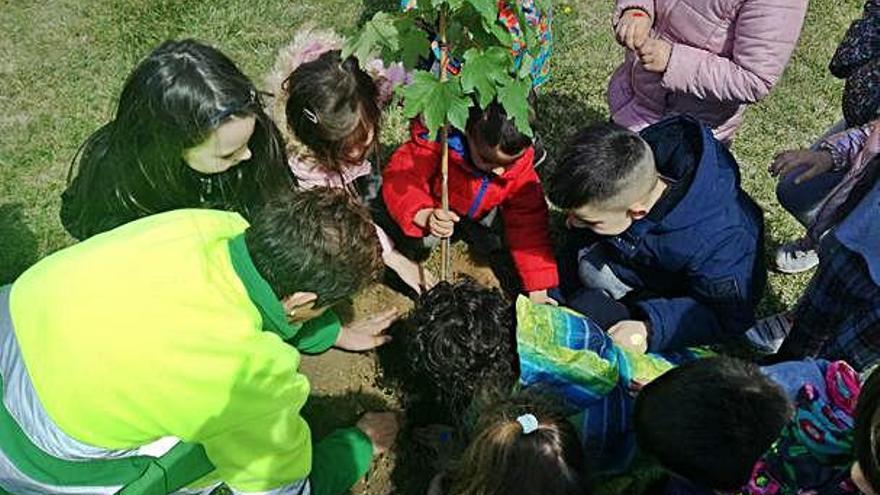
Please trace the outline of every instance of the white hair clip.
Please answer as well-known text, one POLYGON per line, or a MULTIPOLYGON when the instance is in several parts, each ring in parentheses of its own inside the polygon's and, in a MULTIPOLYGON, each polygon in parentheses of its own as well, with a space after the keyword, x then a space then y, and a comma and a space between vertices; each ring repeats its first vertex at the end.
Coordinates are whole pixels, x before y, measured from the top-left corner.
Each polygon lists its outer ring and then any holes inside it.
POLYGON ((307 108, 304 108, 303 111, 304 116, 310 121, 314 124, 316 125, 319 123, 319 119, 317 115, 314 112, 307 108))
POLYGON ((526 414, 519 416, 516 420, 522 428, 524 435, 527 435, 537 430, 539 426, 539 422, 535 416, 531 414, 526 414))

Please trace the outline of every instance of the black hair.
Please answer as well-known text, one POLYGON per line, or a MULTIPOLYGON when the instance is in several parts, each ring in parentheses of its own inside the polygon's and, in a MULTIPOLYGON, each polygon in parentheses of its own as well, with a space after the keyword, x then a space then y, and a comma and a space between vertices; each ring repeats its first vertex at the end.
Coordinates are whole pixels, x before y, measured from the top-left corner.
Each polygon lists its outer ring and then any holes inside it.
POLYGON ((880 411, 880 375, 876 368, 862 385, 859 395, 855 415, 854 440, 854 449, 855 457, 865 478, 875 492, 880 491, 880 443, 876 432, 880 426, 878 419, 878 411, 880 411))
POLYGON ((526 390, 506 394, 478 408, 478 420, 471 442, 444 477, 448 495, 585 495, 587 491, 587 470, 585 454, 576 430, 555 401, 540 391, 526 390), (526 433, 518 418, 530 414, 537 422, 535 430, 526 433))
POLYGON ((294 70, 283 84, 289 95, 285 109, 285 115, 292 132, 300 142, 309 148, 321 162, 336 171, 343 167, 343 156, 348 146, 365 140, 370 129, 374 132, 373 147, 377 146, 381 111, 378 102, 378 88, 370 76, 360 68, 356 59, 352 56, 343 61, 338 50, 326 52, 314 61, 302 64, 294 70))
POLYGON ((341 189, 320 187, 305 191, 286 190, 267 203, 255 216, 245 235, 248 251, 256 268, 280 299, 298 292, 311 292, 318 295, 316 307, 332 305, 354 294, 377 279, 382 267, 379 244, 375 229, 366 210, 358 201, 341 189))
POLYGON ((564 209, 578 208, 588 203, 603 202, 615 197, 626 188, 628 181, 649 151, 644 140, 637 134, 613 123, 602 123, 592 125, 578 132, 566 147, 561 158, 550 175, 548 197, 555 206, 564 209))
POLYGON ((533 144, 532 139, 518 129, 513 119, 508 117, 502 105, 495 100, 488 105, 484 110, 475 105, 471 107, 467 124, 467 129, 468 134, 476 133, 480 141, 485 145, 491 147, 500 147, 501 151, 508 155, 516 155, 533 144))
POLYGON ((401 327, 394 334, 395 347, 404 355, 411 382, 406 388, 417 391, 419 395, 431 398, 433 405, 439 409, 438 416, 454 421, 461 421, 473 401, 480 393, 494 389, 509 390, 514 386, 518 375, 515 345, 515 317, 512 306, 499 291, 481 286, 471 279, 466 278, 454 283, 442 282, 420 297, 401 327))
POLYGON ((642 451, 656 458, 663 467, 709 490, 734 490, 742 487, 748 480, 755 464, 771 446, 793 414, 792 406, 782 389, 763 374, 756 364, 728 357, 714 357, 686 363, 664 374, 643 388, 636 399, 634 418, 637 441, 642 451))
POLYGON ((82 239, 144 216, 173 209, 202 207, 237 211, 247 217, 276 189, 293 187, 293 181, 286 166, 278 130, 264 112, 257 92, 250 80, 220 51, 193 40, 165 41, 150 53, 130 74, 123 87, 114 118, 91 135, 76 153, 70 168, 67 187, 62 196, 61 220, 67 231, 75 237, 82 239), (222 123, 231 116, 253 116, 256 120, 255 130, 249 142, 252 158, 221 173, 203 174, 189 167, 183 159, 184 150, 199 145, 222 123))

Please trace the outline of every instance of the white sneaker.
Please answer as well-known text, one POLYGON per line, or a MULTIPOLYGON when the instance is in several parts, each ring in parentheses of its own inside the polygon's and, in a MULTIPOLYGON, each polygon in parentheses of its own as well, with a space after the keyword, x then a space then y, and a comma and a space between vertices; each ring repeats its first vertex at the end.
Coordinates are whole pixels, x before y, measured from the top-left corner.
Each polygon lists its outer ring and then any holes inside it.
POLYGON ((802 238, 782 245, 777 249, 775 257, 775 266, 777 271, 788 274, 801 273, 812 269, 819 264, 819 258, 817 252, 808 238, 802 238))
POLYGON ((791 331, 793 323, 789 313, 779 313, 760 320, 746 332, 745 336, 749 346, 753 350, 761 354, 770 355, 775 354, 779 349, 791 331))

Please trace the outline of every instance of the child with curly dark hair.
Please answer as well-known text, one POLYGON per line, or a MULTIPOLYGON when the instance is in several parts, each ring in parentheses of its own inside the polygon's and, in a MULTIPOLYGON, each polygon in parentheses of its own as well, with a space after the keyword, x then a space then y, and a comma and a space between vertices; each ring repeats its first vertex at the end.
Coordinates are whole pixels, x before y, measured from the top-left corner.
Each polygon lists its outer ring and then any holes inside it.
POLYGON ((453 424, 466 432, 474 422, 474 405, 487 397, 507 393, 519 386, 526 388, 539 387, 559 398, 572 422, 577 425, 591 465, 597 473, 619 473, 628 470, 635 456, 635 442, 627 419, 633 405, 632 392, 676 364, 700 357, 705 352, 697 350, 663 354, 641 354, 619 347, 591 320, 564 308, 532 303, 522 295, 513 306, 499 291, 483 287, 468 278, 453 284, 441 283, 422 297, 403 324, 392 331, 393 341, 381 351, 386 375, 397 377, 404 391, 410 416, 426 422, 453 424), (392 356, 402 356, 399 370, 390 364, 392 356), (420 417, 415 411, 427 411, 427 417, 420 417))
POLYGON ((482 407, 469 445, 444 473, 438 474, 432 482, 427 495, 523 495, 540 493, 544 495, 583 495, 587 493, 586 459, 575 429, 562 410, 548 397, 528 390, 496 398, 482 407))

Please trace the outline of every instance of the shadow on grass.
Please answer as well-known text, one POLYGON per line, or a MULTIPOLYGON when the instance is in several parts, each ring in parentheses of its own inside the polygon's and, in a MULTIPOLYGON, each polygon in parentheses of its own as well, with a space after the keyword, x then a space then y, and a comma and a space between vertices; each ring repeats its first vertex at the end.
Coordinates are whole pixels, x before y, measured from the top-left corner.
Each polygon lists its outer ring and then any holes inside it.
POLYGON ((770 283, 769 278, 773 263, 773 258, 774 254, 781 245, 781 242, 773 239, 770 235, 765 235, 765 239, 763 247, 763 253, 765 260, 765 266, 768 271, 768 281, 764 296, 758 304, 757 313, 758 317, 768 316, 792 309, 784 301, 782 294, 778 293, 775 284, 770 283))
POLYGON ((23 213, 24 206, 18 203, 0 205, 0 242, 2 246, 0 250, 0 285, 10 283, 16 279, 20 274, 37 261, 38 242, 36 236, 25 220, 23 213))
POLYGON ((535 111, 537 116, 536 129, 548 154, 548 160, 539 170, 539 175, 544 179, 569 140, 576 132, 586 126, 596 122, 608 120, 607 110, 592 108, 585 101, 559 92, 552 91, 538 94, 535 103, 535 111))

